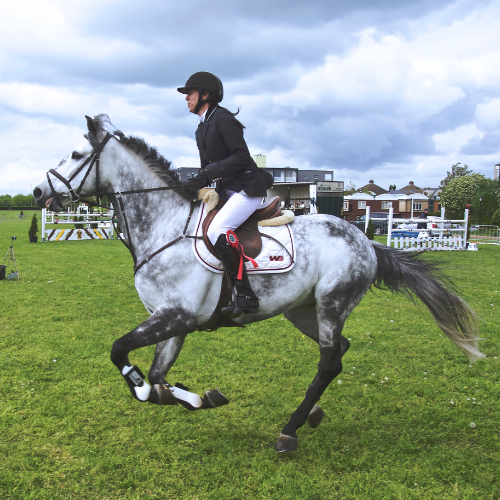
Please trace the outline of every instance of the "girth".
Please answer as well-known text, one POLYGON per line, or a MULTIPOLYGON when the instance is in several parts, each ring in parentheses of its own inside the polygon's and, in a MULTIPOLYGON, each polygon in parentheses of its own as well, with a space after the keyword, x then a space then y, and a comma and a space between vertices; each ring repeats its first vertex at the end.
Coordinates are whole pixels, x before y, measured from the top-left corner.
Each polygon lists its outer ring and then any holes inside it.
MULTIPOLYGON (((261 234, 258 229, 258 222, 264 220, 272 219, 281 216, 280 198, 277 195, 267 207, 255 211, 235 232, 241 245, 244 247, 245 254, 252 258, 256 258, 260 254, 262 247, 262 241, 261 234)), ((212 255, 219 259, 218 255, 207 236, 207 232, 210 225, 214 218, 227 200, 221 200, 220 197, 217 206, 207 214, 202 224, 203 241, 212 255)))

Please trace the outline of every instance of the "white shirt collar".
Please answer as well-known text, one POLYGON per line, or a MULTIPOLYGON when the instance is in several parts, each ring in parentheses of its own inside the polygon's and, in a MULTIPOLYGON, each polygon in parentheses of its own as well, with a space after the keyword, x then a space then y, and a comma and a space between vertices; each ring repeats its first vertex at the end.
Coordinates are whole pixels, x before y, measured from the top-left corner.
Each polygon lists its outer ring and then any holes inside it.
POLYGON ((201 115, 200 119, 200 123, 203 123, 205 119, 206 114, 208 110, 208 109, 201 115))

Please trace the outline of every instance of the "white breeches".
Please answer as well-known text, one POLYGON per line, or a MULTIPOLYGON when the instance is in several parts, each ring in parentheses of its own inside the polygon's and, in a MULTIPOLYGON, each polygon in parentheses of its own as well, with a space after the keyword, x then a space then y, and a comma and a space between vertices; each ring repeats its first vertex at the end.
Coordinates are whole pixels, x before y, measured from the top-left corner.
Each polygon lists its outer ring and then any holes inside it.
POLYGON ((211 243, 215 244, 220 234, 226 234, 228 230, 234 230, 249 218, 248 217, 257 209, 267 206, 262 197, 250 197, 243 191, 237 193, 230 190, 226 191, 230 198, 214 218, 209 227, 207 235, 211 243))

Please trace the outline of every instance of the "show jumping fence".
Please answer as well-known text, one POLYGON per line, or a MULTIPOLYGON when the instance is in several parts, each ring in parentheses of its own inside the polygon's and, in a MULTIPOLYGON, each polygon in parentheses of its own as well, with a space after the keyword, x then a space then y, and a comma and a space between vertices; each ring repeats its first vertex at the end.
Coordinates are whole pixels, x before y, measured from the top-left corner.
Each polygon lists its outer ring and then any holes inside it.
MULTIPOLYGON (((387 246, 404 251, 437 250, 465 250, 467 247, 467 231, 469 211, 465 209, 464 219, 458 220, 450 220, 445 218, 445 210, 443 206, 440 219, 404 219, 398 218, 394 219, 392 206, 389 210, 387 218, 372 218, 376 227, 377 224, 384 224, 384 229, 387 228, 387 246), (427 229, 416 229, 419 223, 427 224, 427 229)), ((370 207, 366 206, 366 219, 364 223, 365 234, 370 218, 370 207)), ((358 222, 357 226, 361 229, 358 222)))
POLYGON ((59 213, 51 212, 46 209, 42 209, 42 242, 49 241, 65 241, 96 240, 113 239, 113 234, 112 213, 87 213, 87 206, 80 205, 76 213, 66 212, 59 213), (47 228, 47 225, 54 226, 58 226, 47 228))

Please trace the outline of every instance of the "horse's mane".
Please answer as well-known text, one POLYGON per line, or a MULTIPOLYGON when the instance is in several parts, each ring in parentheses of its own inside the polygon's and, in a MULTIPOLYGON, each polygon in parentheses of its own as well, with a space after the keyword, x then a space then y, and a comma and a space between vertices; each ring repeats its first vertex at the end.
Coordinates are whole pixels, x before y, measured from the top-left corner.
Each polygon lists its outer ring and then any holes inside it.
MULTIPOLYGON (((133 136, 127 136, 112 124, 108 115, 104 114, 100 114, 94 117, 94 119, 98 134, 108 132, 112 133, 120 138, 120 142, 131 151, 144 160, 149 169, 169 185, 180 185, 179 173, 173 169, 171 163, 160 154, 156 148, 149 145, 144 139, 133 136)), ((198 190, 196 188, 187 187, 176 190, 182 197, 189 201, 196 199, 198 190)))

